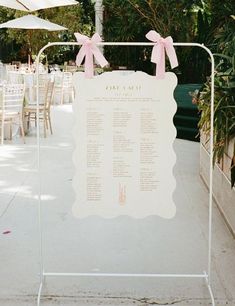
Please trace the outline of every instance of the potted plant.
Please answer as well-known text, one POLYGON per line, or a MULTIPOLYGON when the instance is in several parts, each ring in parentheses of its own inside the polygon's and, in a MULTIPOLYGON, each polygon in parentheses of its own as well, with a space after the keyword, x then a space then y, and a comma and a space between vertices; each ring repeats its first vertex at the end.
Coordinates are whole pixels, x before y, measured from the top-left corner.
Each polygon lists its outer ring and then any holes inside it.
MULTIPOLYGON (((216 64, 215 81, 214 115, 214 150, 213 152, 214 162, 221 163, 228 148, 233 142, 233 153, 231 157, 231 186, 233 187, 235 183, 235 145, 234 141, 235 137, 235 56, 231 57, 223 54, 214 54, 217 60, 219 59, 217 66, 216 64)), ((195 93, 197 96, 194 95, 193 99, 197 101, 199 109, 201 113, 201 118, 199 122, 199 128, 206 136, 208 141, 210 130, 210 123, 211 107, 210 103, 211 95, 211 80, 208 79, 201 92, 195 93)))
MULTIPOLYGON (((217 163, 223 166, 223 162, 228 154, 230 158, 230 176, 231 186, 233 187, 235 183, 235 146, 234 142, 235 136, 235 38, 234 34, 235 26, 235 16, 231 15, 232 9, 232 5, 227 7, 220 20, 218 20, 219 16, 218 14, 214 16, 212 24, 216 24, 215 22, 217 19, 217 25, 214 29, 213 39, 211 47, 214 51, 215 63, 215 86, 214 109, 214 163, 217 163)), ((199 123, 199 127, 202 133, 208 138, 210 127, 210 114, 211 82, 210 78, 208 78, 201 91, 194 95, 200 111, 201 111, 201 118, 199 123)))

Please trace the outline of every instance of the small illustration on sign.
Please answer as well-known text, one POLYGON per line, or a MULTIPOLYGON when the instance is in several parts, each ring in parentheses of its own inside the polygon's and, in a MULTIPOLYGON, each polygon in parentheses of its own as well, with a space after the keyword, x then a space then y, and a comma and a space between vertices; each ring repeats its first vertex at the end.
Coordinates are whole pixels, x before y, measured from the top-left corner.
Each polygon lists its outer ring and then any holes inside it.
POLYGON ((125 205, 126 203, 126 185, 122 185, 124 184, 119 183, 119 204, 121 205, 125 205))

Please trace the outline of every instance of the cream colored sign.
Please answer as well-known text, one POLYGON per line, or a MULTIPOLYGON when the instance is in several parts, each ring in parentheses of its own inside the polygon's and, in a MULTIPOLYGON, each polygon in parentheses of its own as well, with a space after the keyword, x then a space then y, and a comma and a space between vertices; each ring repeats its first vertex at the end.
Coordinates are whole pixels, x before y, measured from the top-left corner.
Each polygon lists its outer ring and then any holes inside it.
POLYGON ((75 125, 74 130, 75 150, 73 156, 75 168, 75 173, 72 184, 76 194, 76 200, 73 207, 73 212, 76 217, 85 217, 91 215, 97 215, 108 218, 123 215, 127 215, 138 218, 142 218, 151 215, 157 215, 166 218, 171 218, 175 215, 176 209, 173 199, 173 193, 176 185, 173 173, 176 158, 173 148, 173 143, 176 136, 176 130, 173 124, 173 117, 176 111, 176 103, 172 95, 177 83, 177 77, 172 73, 166 73, 165 79, 159 80, 142 72, 138 72, 126 75, 121 75, 112 71, 90 79, 85 79, 79 74, 74 75, 75 96, 74 109, 75 125))

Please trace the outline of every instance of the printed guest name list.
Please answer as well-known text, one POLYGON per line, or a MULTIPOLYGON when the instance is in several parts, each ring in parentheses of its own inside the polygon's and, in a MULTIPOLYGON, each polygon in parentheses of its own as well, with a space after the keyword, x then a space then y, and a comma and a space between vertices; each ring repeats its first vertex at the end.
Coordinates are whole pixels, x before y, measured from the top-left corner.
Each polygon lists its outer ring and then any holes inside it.
POLYGON ((176 110, 176 106, 173 96, 173 91, 176 85, 176 78, 174 74, 168 72, 164 81, 140 72, 125 76, 109 73, 87 80, 75 75, 74 80, 76 95, 74 106, 75 123, 74 136, 76 147, 73 157, 76 172, 73 181, 73 185, 76 195, 76 201, 73 207, 74 214, 78 217, 84 217, 90 215, 99 215, 105 217, 114 217, 120 215, 128 215, 139 218, 154 214, 167 218, 173 217, 175 213, 175 206, 173 200, 173 194, 175 187, 175 180, 173 174, 173 167, 175 163, 175 154, 172 146, 176 135, 173 119, 176 110))

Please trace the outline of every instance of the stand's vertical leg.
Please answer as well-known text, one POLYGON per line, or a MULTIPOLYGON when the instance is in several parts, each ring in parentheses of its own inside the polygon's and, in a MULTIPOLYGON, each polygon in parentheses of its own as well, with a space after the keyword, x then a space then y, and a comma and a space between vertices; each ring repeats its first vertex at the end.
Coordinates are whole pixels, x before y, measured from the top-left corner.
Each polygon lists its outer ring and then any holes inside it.
POLYGON ((38 214, 39 234, 39 249, 40 255, 39 253, 40 259, 40 285, 38 293, 37 304, 39 306, 40 304, 41 295, 44 279, 44 268, 43 249, 43 245, 42 218, 42 212, 41 191, 41 157, 40 136, 40 128, 39 119, 40 121, 39 114, 39 57, 38 55, 36 62, 36 75, 37 85, 36 89, 37 103, 37 116, 36 120, 37 124, 37 154, 38 186, 38 214))
POLYGON ((212 256, 211 252, 212 246, 212 221, 213 201, 213 163, 214 143, 214 58, 212 54, 211 55, 211 106, 210 127, 210 159, 209 180, 209 217, 208 224, 209 224, 208 231, 209 229, 208 238, 208 280, 207 278, 208 284, 209 289, 211 285, 211 260, 212 256))
MULTIPOLYGON (((39 212, 39 239, 40 263, 40 275, 39 273, 40 279, 40 285, 38 293, 37 305, 39 306, 40 304, 41 294, 44 281, 44 268, 43 251, 43 237, 42 228, 41 205, 41 182, 39 182, 39 197, 38 202, 39 208, 38 206, 39 212)), ((39 180, 41 179, 39 174, 39 180)))
POLYGON ((37 302, 37 306, 40 306, 41 296, 41 294, 43 286, 43 279, 40 284, 38 293, 37 302))
POLYGON ((207 276, 205 278, 208 289, 210 296, 212 304, 212 306, 216 306, 214 297, 213 292, 211 286, 209 282, 209 274, 208 276, 206 272, 203 273, 207 276))

